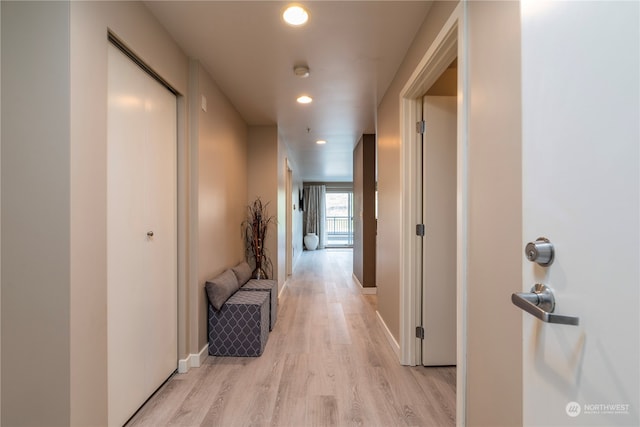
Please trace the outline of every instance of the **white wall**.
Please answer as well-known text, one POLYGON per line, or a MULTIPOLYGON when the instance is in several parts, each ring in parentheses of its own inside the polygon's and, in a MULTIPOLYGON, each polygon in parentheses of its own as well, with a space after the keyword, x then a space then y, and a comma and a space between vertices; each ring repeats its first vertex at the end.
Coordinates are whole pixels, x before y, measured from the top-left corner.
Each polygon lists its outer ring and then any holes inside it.
POLYGON ((377 155, 378 169, 378 242, 384 242, 384 245, 378 245, 376 257, 376 275, 378 302, 378 310, 389 330, 398 342, 399 341, 400 315, 400 239, 402 216, 401 207, 402 199, 400 161, 400 91, 450 15, 457 5, 456 1, 447 1, 434 3, 421 26, 389 88, 378 107, 377 137, 378 147, 377 155))
MULTIPOLYGON (((278 133, 277 126, 250 126, 248 136, 247 172, 248 176, 248 198, 247 203, 251 203, 256 197, 260 197, 263 203, 269 203, 269 213, 275 216, 277 222, 268 232, 266 246, 273 265, 273 277, 278 283, 280 291, 286 279, 286 208, 286 165, 288 160, 293 172, 292 199, 298 205, 298 188, 302 188, 302 183, 298 177, 295 160, 291 157, 287 146, 278 133)), ((294 249, 293 266, 302 251, 302 212, 296 211, 293 216, 294 249)))
MULTIPOLYGON (((247 204, 252 203, 258 196, 264 205, 268 203, 268 213, 276 217, 278 224, 274 224, 268 229, 267 236, 266 249, 273 265, 273 277, 279 281, 279 247, 280 233, 279 228, 284 227, 285 219, 280 220, 279 210, 280 206, 280 196, 284 197, 284 183, 280 189, 279 184, 284 171, 279 160, 278 139, 277 126, 249 126, 247 163, 248 179, 247 204)), ((284 262, 284 253, 282 259, 284 262)))
POLYGON ((520 15, 518 2, 492 2, 479 1, 468 3, 468 64, 469 68, 468 179, 467 350, 467 421, 469 425, 520 425, 522 418, 522 313, 510 304, 509 297, 515 286, 518 290, 521 285, 522 248, 521 149, 520 15))
MULTIPOLYGON (((514 283, 520 284, 521 249, 520 64, 519 3, 474 1, 467 4, 468 27, 464 29, 468 46, 469 99, 468 148, 468 193, 467 338, 467 402, 465 410, 467 425, 520 425, 522 416, 521 313, 512 309, 509 299, 514 283)), ((435 2, 414 40, 395 78, 378 108, 378 138, 379 240, 386 243, 380 246, 377 259, 378 295, 378 310, 394 338, 399 339, 399 302, 401 210, 399 93, 458 2, 435 2)))
POLYGON ((69 109, 70 102, 69 61, 69 3, 2 2, 2 116, 1 153, 2 191, 1 195, 2 309, 2 425, 9 426, 48 425, 55 426, 68 425, 70 420, 70 311, 70 201, 69 170, 71 162, 69 138, 70 132, 69 109))
POLYGON ((197 188, 197 196, 193 203, 197 205, 198 218, 196 238, 198 242, 197 265, 197 282, 192 295, 192 300, 199 314, 191 320, 197 329, 189 332, 199 338, 190 342, 190 354, 196 354, 208 343, 207 328, 208 302, 204 288, 207 279, 213 278, 218 274, 244 260, 244 243, 240 231, 246 212, 247 188, 247 145, 248 127, 228 99, 219 89, 213 80, 197 61, 191 60, 191 69, 190 93, 192 104, 190 120, 197 122, 192 124, 190 137, 198 163, 191 166, 197 169, 191 172, 197 181, 192 182, 192 188, 197 188), (207 111, 203 110, 201 106, 202 96, 206 97, 207 111))
MULTIPOLYGON (((71 197, 71 382, 71 425, 104 425, 106 421, 106 369, 106 205, 106 141, 107 29, 111 30, 134 52, 179 92, 178 102, 179 116, 178 152, 179 258, 183 263, 187 252, 186 227, 188 213, 186 202, 188 192, 186 174, 187 153, 186 104, 185 96, 188 91, 188 59, 141 2, 70 2, 71 92, 71 162, 70 175, 71 197)), ((188 353, 186 298, 188 294, 186 267, 181 264, 179 270, 179 358, 188 353)))
POLYGON ((179 351, 179 359, 199 350, 206 341, 205 295, 199 280, 228 262, 229 266, 243 257, 238 223, 246 202, 246 125, 206 73, 196 68, 198 83, 193 90, 207 94, 211 115, 199 115, 193 129, 202 137, 188 140, 189 60, 141 2, 2 2, 2 120, 2 264, 2 365, 2 416, 4 425, 107 425, 106 237, 107 31, 111 31, 178 92, 179 351), (227 181, 212 170, 222 162, 218 155, 228 159, 227 181), (225 209, 218 210, 212 199, 224 201, 225 209), (209 240, 208 234, 217 234, 218 247, 209 240), (200 227, 206 235, 199 239, 200 227), (232 249, 219 254, 219 248, 232 249))

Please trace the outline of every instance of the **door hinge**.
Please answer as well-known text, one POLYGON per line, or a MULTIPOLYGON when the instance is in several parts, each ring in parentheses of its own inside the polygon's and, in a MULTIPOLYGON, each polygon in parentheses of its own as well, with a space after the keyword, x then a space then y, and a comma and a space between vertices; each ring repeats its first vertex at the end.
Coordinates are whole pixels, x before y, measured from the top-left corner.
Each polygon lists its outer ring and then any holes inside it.
POLYGON ((425 236, 425 225, 423 224, 416 224, 416 235, 419 236, 425 236))
POLYGON ((426 130, 426 121, 422 120, 417 122, 416 123, 416 132, 419 134, 424 134, 426 130))
POLYGON ((421 326, 417 326, 416 329, 416 338, 423 339, 425 338, 425 331, 423 327, 421 326))

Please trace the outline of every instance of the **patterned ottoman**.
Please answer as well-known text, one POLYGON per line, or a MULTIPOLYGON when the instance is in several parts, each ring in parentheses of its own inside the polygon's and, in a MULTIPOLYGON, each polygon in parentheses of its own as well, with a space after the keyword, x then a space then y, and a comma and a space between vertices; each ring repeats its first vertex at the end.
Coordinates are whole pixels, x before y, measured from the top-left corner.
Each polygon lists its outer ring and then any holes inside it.
POLYGON ((259 280, 255 279, 251 279, 245 284, 241 288, 241 290, 245 291, 262 291, 269 292, 270 296, 270 330, 273 330, 276 320, 277 315, 278 297, 278 292, 277 283, 275 280, 261 279, 259 280))
POLYGON ((209 354, 216 356, 260 356, 265 348, 269 332, 269 295, 265 292, 247 292, 239 290, 226 301, 218 312, 209 303, 209 354))

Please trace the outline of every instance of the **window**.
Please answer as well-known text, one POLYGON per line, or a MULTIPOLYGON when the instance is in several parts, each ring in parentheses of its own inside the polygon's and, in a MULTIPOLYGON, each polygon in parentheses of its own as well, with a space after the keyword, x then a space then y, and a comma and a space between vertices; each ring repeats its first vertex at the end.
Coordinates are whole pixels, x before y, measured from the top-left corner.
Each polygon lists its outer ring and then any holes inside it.
POLYGON ((344 191, 338 192, 327 192, 325 196, 326 226, 326 242, 325 247, 353 247, 353 193, 344 191))

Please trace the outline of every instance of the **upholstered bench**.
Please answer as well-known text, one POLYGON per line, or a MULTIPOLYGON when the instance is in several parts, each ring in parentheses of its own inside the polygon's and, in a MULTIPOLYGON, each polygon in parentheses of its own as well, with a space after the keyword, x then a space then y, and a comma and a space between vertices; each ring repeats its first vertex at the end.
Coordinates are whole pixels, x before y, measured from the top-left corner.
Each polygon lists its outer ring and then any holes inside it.
POLYGON ((260 356, 263 352, 269 335, 270 301, 268 292, 253 292, 240 290, 236 292, 217 310, 209 303, 209 329, 208 333, 209 343, 209 354, 216 356, 260 356))
POLYGON ((259 280, 255 279, 250 279, 248 282, 241 286, 240 290, 245 291, 255 291, 268 292, 270 299, 270 330, 273 330, 276 321, 277 313, 278 292, 276 280, 262 279, 259 280))
POLYGON ((209 302, 208 315, 208 322, 209 354, 219 356, 257 356, 261 355, 268 337, 269 330, 273 329, 276 320, 277 310, 277 282, 273 280, 251 280, 252 270, 246 262, 242 262, 234 267, 226 270, 214 278, 207 281, 205 287, 209 302))

